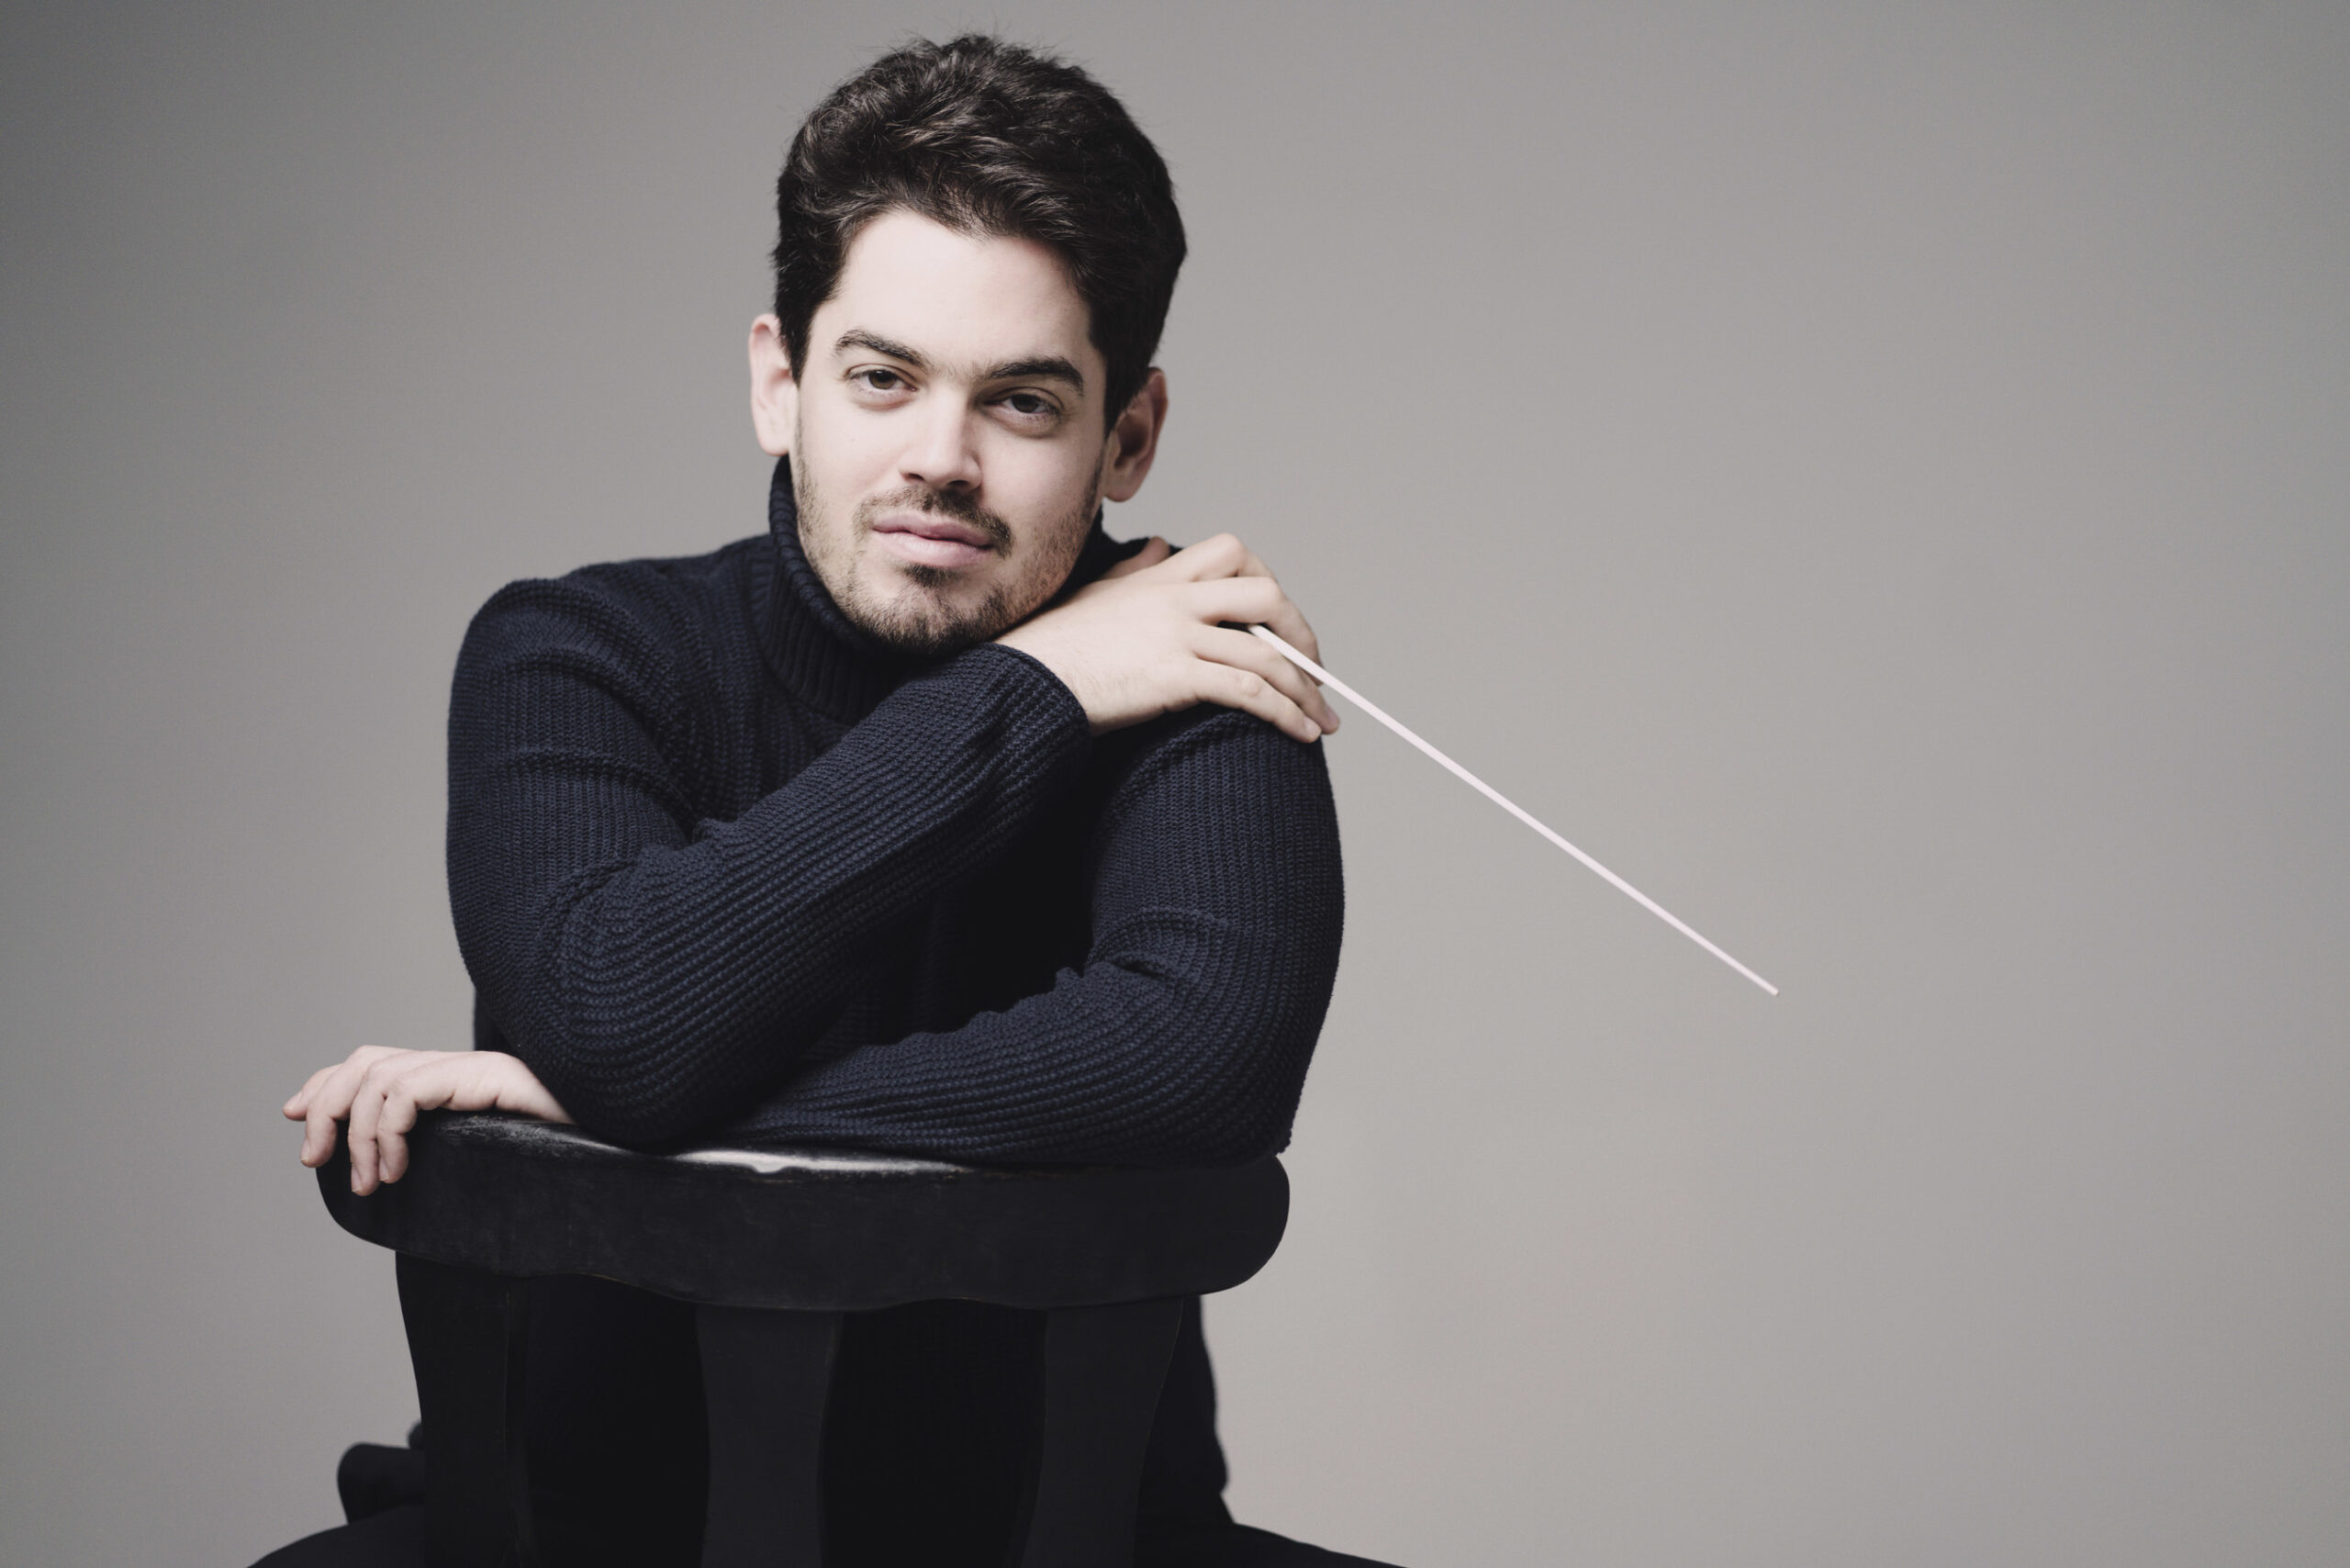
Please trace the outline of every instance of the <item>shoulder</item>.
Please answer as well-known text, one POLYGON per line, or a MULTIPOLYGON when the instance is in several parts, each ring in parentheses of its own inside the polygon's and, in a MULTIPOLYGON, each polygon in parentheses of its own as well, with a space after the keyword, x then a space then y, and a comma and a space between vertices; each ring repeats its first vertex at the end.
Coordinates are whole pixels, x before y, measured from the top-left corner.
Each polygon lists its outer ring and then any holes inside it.
POLYGON ((1339 824, 1323 743, 1302 743, 1251 714, 1203 705, 1108 736, 1096 759, 1109 767, 1086 845, 1084 864, 1096 893, 1096 911, 1121 902, 1154 907, 1176 903, 1214 913, 1236 931, 1256 932, 1270 944, 1335 941, 1344 901, 1339 824))
POLYGON ((752 584, 761 539, 755 536, 702 555, 634 560, 585 566, 559 577, 518 579, 497 591, 473 617, 459 652, 456 673, 460 688, 472 678, 556 664, 587 666, 632 686, 645 681, 673 689, 710 685, 752 664, 755 646, 752 584))
POLYGON ((752 699, 757 666, 753 584, 762 538, 753 538, 699 556, 628 561, 587 566, 557 577, 516 580, 497 591, 473 618, 455 662, 451 711, 453 757, 463 738, 468 750, 519 735, 573 735, 583 728, 599 733, 615 716, 652 737, 679 769, 711 766, 713 737, 732 733, 752 699))
POLYGON ((1252 803, 1272 810, 1306 810, 1318 816, 1333 811, 1325 743, 1303 744, 1254 715, 1216 705, 1202 704, 1102 738, 1096 745, 1109 814, 1115 817, 1147 796, 1176 789, 1230 809, 1244 809, 1252 803))
POLYGON ((642 559, 583 566, 560 577, 519 579, 498 589, 476 614, 468 630, 465 646, 548 641, 608 644, 615 652, 632 649, 650 654, 749 632, 750 585, 755 549, 765 542, 755 536, 697 556, 642 559))

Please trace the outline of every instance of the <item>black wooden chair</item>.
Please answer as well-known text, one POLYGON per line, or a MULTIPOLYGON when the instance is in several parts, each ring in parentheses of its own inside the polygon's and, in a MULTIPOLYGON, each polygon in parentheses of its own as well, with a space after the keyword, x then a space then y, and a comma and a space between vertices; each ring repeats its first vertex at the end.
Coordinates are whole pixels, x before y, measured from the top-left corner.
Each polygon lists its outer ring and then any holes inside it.
POLYGON ((326 1204, 346 1231, 397 1251, 398 1287, 426 1434, 426 1529, 441 1562, 520 1568, 536 1563, 521 1411, 529 1278, 569 1274, 599 1276, 695 1305, 711 1444, 703 1568, 815 1568, 823 1562, 821 1462, 826 1395, 843 1315, 929 1300, 961 1299, 1045 1312, 1041 1440, 1020 1568, 1106 1568, 1131 1562, 1141 1463, 1185 1298, 1237 1285, 1270 1258, 1286 1225, 1287 1180, 1276 1159, 1218 1170, 985 1169, 842 1151, 702 1148, 667 1156, 632 1153, 565 1127, 494 1114, 434 1113, 418 1126, 405 1178, 364 1198, 352 1195, 343 1150, 318 1172, 326 1204))

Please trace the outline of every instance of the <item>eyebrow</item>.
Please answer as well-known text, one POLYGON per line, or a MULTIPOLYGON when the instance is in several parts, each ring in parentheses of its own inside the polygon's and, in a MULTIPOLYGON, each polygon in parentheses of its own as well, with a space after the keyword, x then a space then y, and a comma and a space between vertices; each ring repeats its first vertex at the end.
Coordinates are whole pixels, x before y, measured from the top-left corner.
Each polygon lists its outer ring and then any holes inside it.
MULTIPOLYGON (((976 379, 986 382, 1019 379, 1059 380, 1081 393, 1085 387, 1083 374, 1071 361, 1058 355, 1043 355, 1005 362, 991 367, 976 379)), ((890 357, 924 371, 933 368, 928 358, 916 350, 863 329, 852 328, 835 341, 836 353, 859 348, 890 357)))

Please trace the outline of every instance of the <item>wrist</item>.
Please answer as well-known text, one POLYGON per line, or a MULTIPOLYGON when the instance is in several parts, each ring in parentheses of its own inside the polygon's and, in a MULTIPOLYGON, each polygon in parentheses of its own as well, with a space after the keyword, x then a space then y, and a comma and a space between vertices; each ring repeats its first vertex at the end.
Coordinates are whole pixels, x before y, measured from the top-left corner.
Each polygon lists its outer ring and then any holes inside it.
POLYGON ((1099 733, 1094 702, 1089 700, 1078 673, 1057 656, 1049 638, 1030 639, 1022 635, 1027 629, 1024 624, 970 652, 976 654, 996 648, 1010 657, 1004 661, 1020 670, 1024 680, 1035 686, 1041 700, 1066 704, 1071 720, 1084 726, 1090 734, 1099 733))

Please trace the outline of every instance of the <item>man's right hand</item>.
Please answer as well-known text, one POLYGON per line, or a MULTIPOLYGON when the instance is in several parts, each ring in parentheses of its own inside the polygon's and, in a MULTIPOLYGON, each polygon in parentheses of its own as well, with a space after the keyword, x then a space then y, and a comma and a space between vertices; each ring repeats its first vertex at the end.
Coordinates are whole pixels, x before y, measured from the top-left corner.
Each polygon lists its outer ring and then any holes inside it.
POLYGON ((364 1196, 381 1182, 397 1182, 408 1166, 407 1137, 422 1111, 444 1108, 471 1111, 501 1110, 567 1124, 573 1118, 527 1066, 514 1056, 487 1051, 420 1051, 362 1046, 341 1063, 320 1069, 281 1109, 286 1118, 307 1124, 299 1161, 312 1169, 325 1163, 335 1147, 338 1120, 349 1119, 352 1191, 364 1196))
POLYGON ((1224 533, 1177 553, 1154 537, 1142 552, 1068 599, 995 639, 1033 656, 1053 672, 1078 699, 1097 735, 1206 701, 1254 713, 1304 743, 1337 729, 1339 721, 1315 683, 1259 638, 1224 623, 1264 624, 1318 663, 1321 656, 1311 628, 1261 561, 1235 536, 1224 533))

